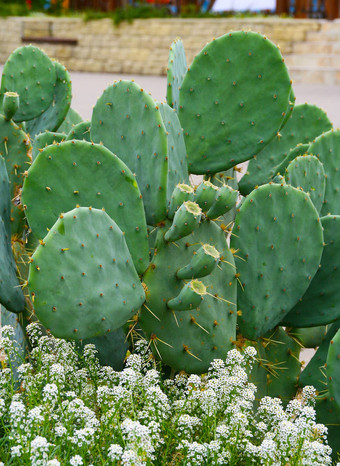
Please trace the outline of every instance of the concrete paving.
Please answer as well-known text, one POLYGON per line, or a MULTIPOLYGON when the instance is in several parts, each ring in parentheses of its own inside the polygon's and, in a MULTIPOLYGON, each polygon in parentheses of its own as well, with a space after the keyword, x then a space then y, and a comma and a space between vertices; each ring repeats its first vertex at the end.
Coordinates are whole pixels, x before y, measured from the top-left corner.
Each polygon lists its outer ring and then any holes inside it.
MULTIPOLYGON (((92 73, 72 72, 73 92, 73 108, 79 112, 84 119, 91 119, 92 108, 98 98, 106 87, 115 80, 124 79, 134 79, 141 87, 150 92, 155 100, 165 100, 166 88, 166 77, 162 76, 150 76, 142 75, 138 76, 111 74, 92 73)), ((335 128, 340 128, 340 86, 319 84, 294 84, 294 89, 298 103, 305 103, 305 102, 319 106, 326 111, 335 128)))

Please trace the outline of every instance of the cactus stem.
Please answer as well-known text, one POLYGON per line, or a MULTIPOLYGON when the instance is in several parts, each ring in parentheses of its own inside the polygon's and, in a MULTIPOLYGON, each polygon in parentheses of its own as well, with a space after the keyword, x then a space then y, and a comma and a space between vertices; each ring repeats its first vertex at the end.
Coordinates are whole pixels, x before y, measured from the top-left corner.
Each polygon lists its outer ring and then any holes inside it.
POLYGON ((217 296, 207 292, 206 294, 210 296, 219 301, 221 301, 225 302, 234 306, 236 306, 236 304, 229 301, 219 296, 217 296))

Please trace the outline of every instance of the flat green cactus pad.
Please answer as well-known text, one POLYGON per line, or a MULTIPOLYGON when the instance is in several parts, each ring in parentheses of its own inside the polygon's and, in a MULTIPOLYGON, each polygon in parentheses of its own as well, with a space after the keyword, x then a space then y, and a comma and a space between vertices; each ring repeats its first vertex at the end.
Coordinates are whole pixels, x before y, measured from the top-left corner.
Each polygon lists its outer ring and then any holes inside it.
POLYGON ((340 331, 339 329, 330 342, 329 349, 326 362, 326 368, 327 382, 331 399, 334 399, 335 403, 340 411, 340 331))
POLYGON ((306 155, 308 152, 309 144, 304 144, 299 143, 297 146, 292 149, 289 150, 288 153, 281 163, 270 170, 270 180, 274 180, 275 175, 276 176, 283 176, 287 167, 291 161, 292 161, 299 156, 306 155))
POLYGON ((143 199, 148 225, 154 225, 165 219, 167 203, 167 174, 168 170, 167 137, 161 114, 158 107, 150 95, 132 81, 120 81, 108 87, 98 100, 93 110, 91 122, 91 139, 95 142, 101 142, 121 159, 130 169, 135 174, 143 199))
POLYGON ((11 234, 10 218, 11 212, 11 202, 10 185, 7 172, 6 165, 4 158, 0 156, 0 217, 2 218, 6 231, 6 233, 10 238, 11 234))
POLYGON ((22 192, 22 200, 30 227, 36 236, 43 238, 46 234, 46 229, 51 227, 60 213, 70 210, 79 205, 105 209, 108 214, 125 234, 125 238, 138 273, 143 273, 148 265, 149 261, 148 243, 143 203, 135 178, 127 167, 122 161, 103 146, 82 141, 68 141, 60 144, 48 146, 39 154, 34 163, 30 168, 22 192))
POLYGON ((11 199, 18 195, 19 188, 22 186, 23 180, 23 174, 29 167, 31 161, 30 157, 32 148, 28 136, 15 124, 11 121, 6 121, 4 117, 0 114, 0 154, 5 160, 10 183, 11 199))
POLYGON ((319 392, 325 391, 327 386, 326 373, 325 366, 329 348, 330 342, 339 329, 340 327, 340 319, 329 326, 326 334, 322 340, 317 350, 302 372, 299 379, 299 383, 300 387, 308 385, 314 386, 317 390, 319 392))
POLYGON ((64 120, 58 129, 58 132, 68 134, 72 130, 74 126, 82 122, 83 120, 79 113, 75 110, 72 108, 70 108, 65 117, 64 120))
POLYGON ((315 156, 308 155, 304 156, 300 156, 290 162, 286 170, 285 177, 286 183, 298 188, 302 188, 304 192, 308 193, 315 207, 319 214, 323 205, 325 192, 326 182, 325 172, 322 163, 315 156))
POLYGON ((23 210, 18 198, 23 182, 23 174, 28 168, 31 162, 31 152, 32 148, 28 137, 16 124, 11 121, 6 121, 4 117, 0 114, 0 155, 5 159, 10 185, 10 196, 13 201, 11 204, 11 213, 10 217, 12 234, 17 234, 21 235, 25 224, 23 210))
POLYGON ((146 294, 147 298, 146 305, 142 308, 139 319, 143 330, 151 341, 151 346, 155 357, 177 370, 184 370, 190 373, 203 373, 207 371, 212 360, 216 358, 225 358, 227 351, 232 348, 232 342, 236 337, 236 280, 233 256, 228 248, 223 231, 214 222, 205 222, 191 235, 174 243, 164 243, 163 238, 164 233, 169 226, 160 229, 155 245, 157 251, 150 266, 143 277, 147 290, 146 294), (219 251, 222 260, 212 273, 200 279, 207 288, 208 295, 204 296, 199 308, 187 311, 171 311, 167 306, 166 302, 178 295, 186 282, 176 278, 177 270, 187 265, 203 242, 211 244, 219 251))
POLYGON ((4 66, 3 71, 1 85, 1 97, 6 92, 10 91, 19 93, 20 99, 20 105, 14 117, 15 122, 27 121, 40 116, 52 103, 54 92, 54 86, 56 79, 56 71, 53 63, 47 55, 40 49, 31 45, 17 48, 10 56, 4 66))
POLYGON ((327 393, 327 395, 321 394, 317 399, 315 408, 316 410, 316 422, 324 424, 328 428, 327 439, 329 445, 332 449, 332 458, 335 464, 339 458, 340 450, 340 410, 336 403, 327 393))
POLYGON ((231 247, 238 251, 235 260, 241 283, 238 294, 238 307, 242 312, 239 322, 240 332, 247 338, 254 340, 276 326, 304 294, 319 266, 323 247, 323 236, 321 223, 318 214, 309 197, 304 192, 290 186, 271 183, 260 187, 252 192, 244 201, 236 217, 231 240, 231 247))
POLYGON ((340 196, 339 192, 340 180, 340 173, 339 169, 340 165, 340 130, 335 131, 331 130, 324 134, 319 136, 309 147, 309 153, 318 157, 323 164, 326 176, 326 186, 324 202, 321 212, 321 215, 327 215, 329 214, 336 215, 340 214, 340 196))
POLYGON ((77 348, 81 351, 86 344, 94 344, 97 351, 97 358, 102 366, 111 366, 114 370, 119 371, 123 370, 124 366, 124 360, 129 347, 127 340, 122 328, 118 329, 100 336, 79 341, 77 348))
POLYGON ((32 256, 33 261, 30 265, 29 288, 37 317, 56 337, 75 339, 82 339, 98 336, 121 327, 132 315, 136 313, 144 301, 145 295, 125 241, 124 236, 114 221, 104 211, 81 206, 60 217, 32 256))
POLYGON ((46 146, 62 142, 65 138, 65 135, 62 133, 58 133, 47 131, 42 133, 41 133, 36 136, 33 142, 32 153, 32 162, 35 162, 34 161, 38 155, 46 146))
POLYGON ((340 216, 329 216, 320 218, 324 232, 324 240, 325 244, 321 260, 321 265, 310 284, 306 292, 292 309, 283 319, 285 325, 296 327, 307 327, 323 325, 333 322, 340 317, 340 290, 338 285, 340 278, 340 269, 339 265, 340 257, 340 216))
POLYGON ((0 303, 4 305, 9 311, 16 312, 21 312, 24 308, 24 298, 17 276, 17 271, 11 247, 11 228, 10 217, 11 213, 10 190, 10 186, 4 159, 0 155, 0 303))
POLYGON ((283 167, 277 168, 287 156, 290 150, 295 147, 300 143, 304 144, 309 143, 322 133, 331 129, 332 125, 324 111, 314 105, 306 104, 296 105, 293 111, 291 117, 279 133, 255 158, 251 159, 248 165, 247 172, 239 183, 240 190, 243 195, 249 194, 255 187, 266 183, 280 170, 283 175, 283 167))
POLYGON ((311 349, 319 347, 323 340, 327 332, 327 328, 324 324, 323 326, 312 327, 306 328, 288 328, 287 330, 290 336, 298 340, 302 344, 304 348, 311 348, 311 349))
POLYGON ((273 331, 266 335, 265 344, 265 359, 267 362, 267 395, 273 397, 278 397, 286 404, 295 396, 298 386, 298 380, 301 370, 301 363, 299 360, 301 346, 297 341, 290 337, 282 327, 278 327, 273 331))
POLYGON ((169 205, 172 194, 175 188, 178 183, 183 183, 190 184, 189 179, 186 155, 186 150, 183 133, 176 111, 170 107, 167 103, 156 102, 160 110, 165 128, 168 134, 168 171, 167 194, 167 200, 169 205))
POLYGON ((290 118, 295 105, 296 98, 295 95, 293 88, 291 88, 291 91, 289 97, 289 103, 283 120, 280 128, 279 131, 283 130, 282 129, 289 120, 289 118, 290 118))
POLYGON ((73 126, 72 130, 69 133, 66 138, 66 140, 74 140, 72 139, 79 140, 85 140, 89 142, 91 142, 90 133, 90 122, 88 121, 83 121, 73 126))
POLYGON ((26 129, 31 138, 40 133, 47 130, 53 132, 57 131, 60 126, 63 122, 70 108, 72 96, 72 88, 71 79, 69 74, 65 67, 55 60, 53 63, 55 68, 56 76, 56 80, 54 84, 54 90, 52 103, 40 116, 26 123, 26 129))
POLYGON ((167 72, 167 90, 166 99, 169 106, 172 107, 178 111, 179 107, 179 90, 182 84, 185 75, 187 71, 187 65, 185 51, 183 43, 181 39, 177 38, 171 45, 169 51, 168 63, 167 72))
POLYGON ((191 173, 202 174, 223 171, 251 158, 265 147, 278 131, 288 106, 291 84, 287 69, 279 50, 272 42, 262 35, 251 32, 232 32, 208 43, 195 58, 185 76, 180 91, 179 118, 183 127, 188 155, 188 166, 191 173))
POLYGON ((16 273, 17 269, 14 259, 11 247, 11 239, 6 230, 6 226, 2 218, 0 218, 0 303, 4 305, 8 310, 17 313, 24 311, 25 301, 16 273))

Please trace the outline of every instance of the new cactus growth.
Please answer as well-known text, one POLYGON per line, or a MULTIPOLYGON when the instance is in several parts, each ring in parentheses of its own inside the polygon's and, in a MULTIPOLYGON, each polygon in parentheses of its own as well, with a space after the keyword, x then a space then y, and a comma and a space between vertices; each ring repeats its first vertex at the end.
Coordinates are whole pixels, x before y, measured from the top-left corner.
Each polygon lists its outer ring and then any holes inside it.
POLYGON ((196 229, 197 229, 200 223, 202 211, 198 204, 194 202, 190 201, 185 201, 181 206, 176 212, 171 226, 164 236, 165 241, 168 242, 172 241, 173 242, 192 233, 196 229))
POLYGON ((15 92, 5 92, 3 100, 3 112, 6 120, 10 120, 13 118, 19 107, 19 95, 15 92))
POLYGON ((209 209, 206 214, 208 218, 212 219, 216 219, 230 211, 236 204, 238 196, 238 192, 227 185, 218 188, 218 190, 215 199, 213 203, 209 209))
POLYGON ((183 183, 179 183, 175 188, 172 193, 168 213, 167 215, 169 219, 173 218, 178 208, 186 201, 192 201, 194 197, 194 189, 188 185, 183 183))
POLYGON ((194 309, 198 308, 207 293, 205 285, 199 280, 193 280, 184 285, 184 286, 177 297, 171 299, 167 302, 167 306, 171 309, 177 311, 185 311, 194 309))
POLYGON ((213 271, 220 259, 220 254, 213 245, 207 244, 203 244, 196 252, 193 257, 189 264, 179 269, 176 274, 177 278, 181 279, 200 278, 210 274, 213 271))

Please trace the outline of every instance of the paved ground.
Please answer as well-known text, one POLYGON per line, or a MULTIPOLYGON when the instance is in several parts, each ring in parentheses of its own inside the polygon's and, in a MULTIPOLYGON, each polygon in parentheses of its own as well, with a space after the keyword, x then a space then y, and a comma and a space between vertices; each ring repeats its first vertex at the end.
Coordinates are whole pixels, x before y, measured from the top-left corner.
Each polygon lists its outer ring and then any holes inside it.
MULTIPOLYGON (((115 80, 122 79, 134 79, 141 87, 150 92, 155 100, 165 100, 166 86, 166 78, 157 76, 136 76, 109 74, 72 72, 73 89, 73 107, 86 119, 91 119, 92 107, 105 88, 115 80)), ((307 103, 318 105, 326 111, 335 128, 340 128, 340 86, 332 86, 308 84, 295 84, 294 88, 297 99, 297 103, 307 103)))

